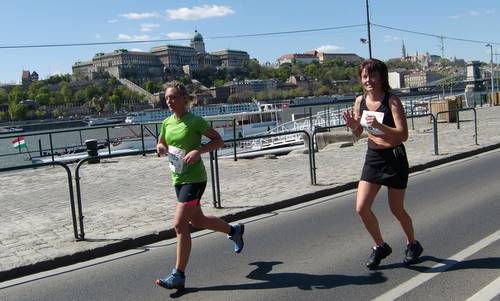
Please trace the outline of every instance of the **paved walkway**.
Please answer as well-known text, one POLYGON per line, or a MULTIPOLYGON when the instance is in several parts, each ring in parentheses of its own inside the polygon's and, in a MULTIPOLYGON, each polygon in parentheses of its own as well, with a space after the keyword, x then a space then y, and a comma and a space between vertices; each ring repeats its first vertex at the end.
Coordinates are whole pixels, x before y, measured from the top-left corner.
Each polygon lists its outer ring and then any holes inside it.
MULTIPOLYGON (((95 257, 174 236, 171 225, 176 203, 169 175, 166 159, 150 155, 102 160, 100 164, 86 165, 81 169, 81 190, 86 241, 74 240, 70 208, 67 175, 61 167, 48 167, 4 173, 0 174, 0 281, 95 257)), ((366 139, 362 139, 347 148, 341 143, 331 143, 316 154, 317 176, 317 186, 311 186, 308 155, 298 151, 274 158, 264 157, 234 161, 230 159, 219 159, 222 205, 223 209, 215 209, 212 205, 212 190, 209 183, 202 202, 204 213, 220 216, 230 221, 302 202, 355 187, 360 174, 366 148, 366 139)), ((414 120, 414 131, 409 120, 410 136, 406 144, 410 166, 416 170, 475 154, 486 150, 500 147, 500 107, 477 108, 478 122, 478 146, 474 143, 473 111, 461 112, 460 131, 454 123, 439 123, 439 155, 434 154, 432 126, 427 117, 414 120)), ((336 129, 338 135, 345 135, 346 129, 336 129)), ((204 164, 209 167, 207 159, 204 164)))

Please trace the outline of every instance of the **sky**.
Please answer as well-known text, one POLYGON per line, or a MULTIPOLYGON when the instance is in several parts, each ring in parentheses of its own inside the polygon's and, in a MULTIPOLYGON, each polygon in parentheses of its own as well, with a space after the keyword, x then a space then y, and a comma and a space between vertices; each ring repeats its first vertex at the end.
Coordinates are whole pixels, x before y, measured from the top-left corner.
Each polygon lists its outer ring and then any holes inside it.
MULTIPOLYGON (((71 73, 71 66, 78 61, 89 61, 97 52, 111 52, 117 49, 148 51, 155 46, 168 44, 187 45, 195 30, 202 34, 207 52, 225 49, 244 50, 261 63, 274 63, 281 55, 316 50, 331 53, 354 53, 365 58, 369 57, 368 44, 360 41, 368 38, 366 0, 330 0, 302 1, 280 0, 223 1, 215 0, 198 1, 162 0, 3 0, 0 15, 0 83, 19 83, 23 70, 36 71, 42 80, 53 75, 71 73), (85 44, 77 46, 33 47, 46 45, 66 45, 85 44)), ((369 0, 372 57, 384 60, 401 56, 401 46, 404 41, 408 54, 429 53, 451 58, 489 62, 493 51, 495 62, 500 51, 500 1, 496 0, 423 0, 417 1, 369 0), (492 49, 484 46, 488 43, 492 44, 492 49)))

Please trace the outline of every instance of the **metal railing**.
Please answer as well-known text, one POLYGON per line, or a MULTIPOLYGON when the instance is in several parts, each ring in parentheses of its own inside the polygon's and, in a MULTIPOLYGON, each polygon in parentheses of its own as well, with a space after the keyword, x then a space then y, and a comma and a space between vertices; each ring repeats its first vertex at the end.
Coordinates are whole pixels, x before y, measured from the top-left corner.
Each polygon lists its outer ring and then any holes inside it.
POLYGON ((67 174, 68 184, 69 195, 70 201, 69 199, 70 204, 73 229, 75 239, 79 241, 80 237, 78 234, 76 215, 75 211, 74 196, 72 181, 72 176, 71 171, 67 164, 60 162, 54 162, 34 164, 27 166, 19 166, 4 168, 0 168, 0 173, 5 172, 17 170, 34 169, 46 166, 60 166, 64 168, 67 174))
MULTIPOLYGON (((75 200, 72 182, 72 177, 71 172, 67 164, 57 161, 4 168, 0 168, 0 172, 36 168, 44 166, 51 166, 56 165, 61 166, 66 169, 68 180, 68 186, 70 197, 70 204, 74 236, 77 241, 85 239, 83 206, 82 201, 80 169, 82 165, 92 160, 101 159, 130 156, 144 155, 148 153, 153 153, 157 150, 145 150, 143 145, 143 149, 139 151, 134 151, 126 153, 101 155, 95 156, 88 156, 80 160, 76 166, 75 177, 77 200, 78 218, 76 215, 75 200)), ((239 142, 258 139, 264 139, 281 136, 301 134, 307 138, 307 143, 311 185, 317 185, 316 172, 315 146, 316 134, 327 129, 342 127, 346 125, 333 125, 335 126, 318 127, 313 130, 312 135, 306 130, 293 131, 257 136, 232 139, 224 141, 226 143, 231 143, 235 144, 239 142)), ((211 182, 213 193, 213 204, 215 208, 221 208, 221 197, 218 158, 218 151, 210 152, 210 162, 211 182)), ((432 120, 434 141, 434 154, 438 155, 438 130, 437 115, 456 112, 458 116, 460 111, 474 111, 474 139, 477 146, 477 116, 475 108, 464 108, 439 112, 435 115, 431 114, 411 115, 406 118, 420 118, 429 116, 432 120)), ((460 129, 460 120, 458 117, 457 122, 457 129, 460 129)), ((144 128, 141 126, 141 136, 144 137, 144 128)), ((234 152, 234 157, 238 157, 236 148, 234 152)), ((156 133, 159 131, 156 126, 156 133)), ((10 137, 18 137, 16 135, 10 137)))

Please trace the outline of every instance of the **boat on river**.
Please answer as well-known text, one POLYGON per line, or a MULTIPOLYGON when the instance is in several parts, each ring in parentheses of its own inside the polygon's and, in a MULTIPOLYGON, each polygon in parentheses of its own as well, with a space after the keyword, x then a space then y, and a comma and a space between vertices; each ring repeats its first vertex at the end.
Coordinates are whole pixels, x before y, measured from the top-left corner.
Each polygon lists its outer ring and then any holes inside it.
MULTIPOLYGON (((240 113, 247 112, 256 112, 261 111, 259 107, 256 103, 250 102, 252 103, 230 104, 218 104, 203 106, 196 106, 189 109, 189 111, 196 115, 204 117, 212 116, 216 116, 240 113)), ((164 110, 152 109, 138 112, 134 112, 130 113, 126 116, 125 123, 131 123, 133 124, 142 123, 161 122, 173 113, 169 110, 164 110)))
POLYGON ((3 126, 1 127, 0 128, 0 134, 10 134, 22 132, 25 130, 21 127, 15 126, 3 126))

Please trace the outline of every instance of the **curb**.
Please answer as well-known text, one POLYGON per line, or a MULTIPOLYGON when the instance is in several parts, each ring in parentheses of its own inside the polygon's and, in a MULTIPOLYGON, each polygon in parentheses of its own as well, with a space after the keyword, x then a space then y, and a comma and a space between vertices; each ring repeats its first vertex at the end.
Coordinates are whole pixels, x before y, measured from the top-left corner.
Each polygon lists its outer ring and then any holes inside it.
MULTIPOLYGON (((41 272, 78 263, 105 256, 124 251, 176 237, 174 229, 168 229, 154 234, 150 234, 135 238, 127 239, 107 245, 48 260, 39 262, 29 265, 23 266, 0 272, 0 282, 9 280, 41 272)), ((226 215, 220 217, 228 223, 270 212, 310 201, 356 188, 358 181, 353 181, 345 184, 325 189, 269 204, 226 215)), ((500 143, 495 144, 443 158, 410 167, 410 173, 421 171, 430 168, 447 163, 459 160, 497 149, 500 149, 500 143)), ((200 230, 192 228, 193 233, 200 230)))

